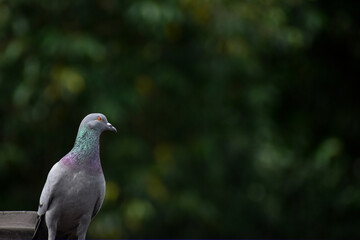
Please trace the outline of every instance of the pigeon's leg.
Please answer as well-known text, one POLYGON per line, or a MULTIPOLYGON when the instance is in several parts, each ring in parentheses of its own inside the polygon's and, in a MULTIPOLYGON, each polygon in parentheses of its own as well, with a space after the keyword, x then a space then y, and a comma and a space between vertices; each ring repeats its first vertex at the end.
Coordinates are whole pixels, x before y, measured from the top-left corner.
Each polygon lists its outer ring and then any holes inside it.
POLYGON ((55 240, 56 236, 56 230, 54 231, 53 229, 49 229, 48 234, 48 240, 55 240))
POLYGON ((51 212, 47 212, 45 216, 46 223, 48 230, 48 240, 55 240, 56 238, 57 226, 57 222, 52 215, 51 212))
POLYGON ((79 234, 78 240, 85 240, 86 236, 86 231, 84 232, 80 235, 79 234))
POLYGON ((89 217, 85 217, 85 216, 80 220, 79 225, 77 229, 77 235, 79 240, 84 240, 86 237, 87 230, 91 221, 91 218, 89 217))
POLYGON ((55 240, 56 238, 56 234, 57 230, 56 226, 55 226, 52 224, 51 223, 49 227, 48 225, 48 240, 55 240))

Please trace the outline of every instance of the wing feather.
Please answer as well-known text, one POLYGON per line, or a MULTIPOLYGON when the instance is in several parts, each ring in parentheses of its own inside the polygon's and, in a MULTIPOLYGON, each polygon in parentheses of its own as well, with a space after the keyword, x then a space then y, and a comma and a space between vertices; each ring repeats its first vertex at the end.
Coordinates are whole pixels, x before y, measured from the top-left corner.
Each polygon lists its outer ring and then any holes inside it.
POLYGON ((61 162, 57 162, 51 169, 49 173, 40 197, 40 199, 38 211, 38 215, 40 216, 44 215, 49 208, 50 205, 54 194, 55 185, 58 183, 61 177, 62 172, 59 165, 60 163, 61 162))

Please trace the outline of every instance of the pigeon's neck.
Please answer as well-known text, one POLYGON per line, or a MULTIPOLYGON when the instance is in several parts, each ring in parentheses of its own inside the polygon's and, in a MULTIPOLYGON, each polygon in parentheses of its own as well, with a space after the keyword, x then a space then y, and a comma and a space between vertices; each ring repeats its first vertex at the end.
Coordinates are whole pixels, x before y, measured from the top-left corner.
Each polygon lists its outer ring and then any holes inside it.
POLYGON ((79 129, 75 142, 73 149, 71 150, 63 160, 67 165, 82 166, 86 168, 90 169, 96 172, 102 172, 100 160, 100 151, 99 147, 100 133, 96 131, 92 131, 88 130, 85 126, 81 126, 79 129))
POLYGON ((79 157, 86 157, 84 158, 91 157, 95 157, 99 156, 99 143, 100 135, 98 132, 94 131, 90 131, 88 130, 84 127, 83 127, 79 129, 78 134, 76 138, 74 146, 72 151, 75 153, 78 153, 79 157))

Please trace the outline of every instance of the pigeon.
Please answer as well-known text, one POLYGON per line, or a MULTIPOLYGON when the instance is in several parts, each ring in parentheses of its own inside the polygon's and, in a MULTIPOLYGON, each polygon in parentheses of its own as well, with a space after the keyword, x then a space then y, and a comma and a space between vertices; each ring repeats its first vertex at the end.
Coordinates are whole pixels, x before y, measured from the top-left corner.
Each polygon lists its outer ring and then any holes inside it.
POLYGON ((67 154, 51 168, 41 194, 38 210, 38 216, 33 239, 85 239, 88 227, 91 221, 99 211, 102 205, 105 194, 105 181, 99 155, 100 150, 99 141, 102 132, 108 130, 117 132, 116 128, 109 123, 105 115, 98 113, 93 113, 86 116, 82 121, 79 127, 74 146, 71 151, 67 154))

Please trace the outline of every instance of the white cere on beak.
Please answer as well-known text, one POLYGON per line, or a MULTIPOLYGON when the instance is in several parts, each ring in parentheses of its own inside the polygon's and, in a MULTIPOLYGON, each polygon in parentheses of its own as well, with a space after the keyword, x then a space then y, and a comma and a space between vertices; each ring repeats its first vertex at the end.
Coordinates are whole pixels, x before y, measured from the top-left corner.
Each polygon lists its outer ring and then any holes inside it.
POLYGON ((107 123, 107 125, 109 129, 110 130, 116 132, 117 132, 117 130, 114 126, 113 127, 111 123, 107 123))

